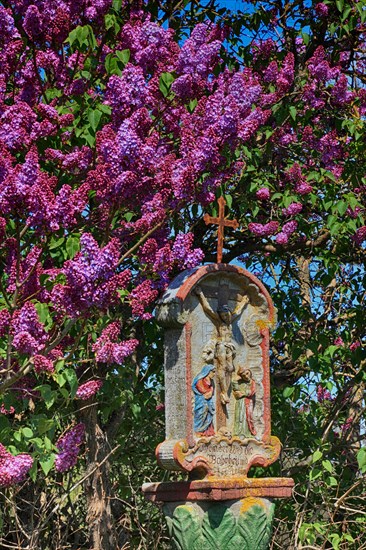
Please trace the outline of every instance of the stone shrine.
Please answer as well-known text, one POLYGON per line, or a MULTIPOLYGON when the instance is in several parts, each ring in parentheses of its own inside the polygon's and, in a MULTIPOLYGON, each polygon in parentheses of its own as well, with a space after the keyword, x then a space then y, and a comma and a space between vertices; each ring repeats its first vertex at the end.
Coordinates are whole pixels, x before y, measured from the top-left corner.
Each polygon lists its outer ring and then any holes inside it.
POLYGON ((163 468, 217 476, 246 475, 251 465, 265 466, 277 459, 280 451, 280 441, 271 436, 269 390, 269 330, 274 322, 274 309, 267 291, 254 276, 235 266, 218 264, 202 267, 182 274, 174 280, 165 294, 158 310, 157 321, 165 327, 165 379, 166 439, 157 449, 157 458, 163 468))
POLYGON ((143 488, 146 497, 154 502, 162 502, 173 542, 178 549, 223 548, 256 550, 268 547, 274 506, 271 499, 292 496, 293 480, 284 478, 247 478, 248 471, 254 466, 267 467, 279 457, 281 443, 271 432, 269 361, 269 334, 276 321, 275 311, 270 296, 261 282, 254 276, 240 267, 217 263, 182 272, 169 286, 157 308, 157 320, 165 329, 165 387, 166 439, 156 449, 157 460, 163 469, 188 472, 189 481, 145 484, 143 488))
POLYGON ((238 221, 225 219, 225 199, 221 196, 218 200, 219 215, 214 218, 205 213, 204 222, 218 225, 217 263, 185 271, 172 281, 157 308, 157 320, 165 329, 165 356, 164 361, 165 383, 166 437, 156 450, 157 460, 163 469, 188 472, 189 482, 147 483, 142 488, 146 498, 163 506, 173 547, 182 550, 266 550, 269 546, 274 508, 273 498, 290 497, 294 483, 290 478, 250 478, 246 475, 252 466, 266 467, 278 458, 281 447, 280 440, 271 434, 269 360, 269 333, 275 322, 275 311, 270 296, 260 281, 250 273, 236 266, 223 264, 222 257, 225 227, 238 228, 238 221))

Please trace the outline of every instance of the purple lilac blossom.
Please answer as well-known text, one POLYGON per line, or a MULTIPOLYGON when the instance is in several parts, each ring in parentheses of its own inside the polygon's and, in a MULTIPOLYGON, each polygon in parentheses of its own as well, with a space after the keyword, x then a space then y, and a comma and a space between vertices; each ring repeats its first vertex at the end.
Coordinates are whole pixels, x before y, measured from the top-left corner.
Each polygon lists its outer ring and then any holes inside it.
POLYGON ((256 195, 256 196, 259 200, 263 200, 263 201, 271 199, 270 198, 270 192, 268 188, 264 187, 257 190, 256 195))
POLYGON ((361 342, 359 341, 354 341, 356 342, 352 342, 349 347, 350 351, 353 352, 358 348, 361 346, 361 342))
POLYGON ((91 380, 79 386, 76 392, 76 398, 83 400, 86 400, 95 395, 101 388, 103 384, 103 381, 99 380, 91 380))
POLYGON ((47 335, 45 331, 44 326, 39 320, 37 310, 32 302, 26 302, 21 309, 14 312, 11 324, 13 335, 13 346, 21 353, 26 353, 32 355, 43 348, 47 339, 47 335))
POLYGON ((282 213, 283 215, 288 217, 293 216, 300 213, 302 211, 303 207, 304 206, 300 203, 292 202, 287 208, 283 208, 282 211, 282 213))
POLYGON ((352 238, 357 245, 360 246, 366 239, 366 225, 364 226, 363 226, 358 229, 357 230, 355 234, 352 238))
POLYGON ((21 454, 14 456, 6 450, 6 449, 0 442, 0 487, 9 487, 18 483, 25 481, 27 475, 33 463, 33 460, 31 456, 27 454, 21 454))
POLYGON ((328 6, 324 3, 323 2, 319 2, 315 7, 316 14, 321 18, 326 18, 328 15, 329 10, 328 6))
POLYGON ((330 392, 321 385, 319 384, 317 387, 317 398, 319 403, 323 403, 324 401, 328 401, 332 399, 331 394, 330 392))
POLYGON ((277 232, 279 224, 275 221, 271 221, 266 224, 256 223, 251 222, 248 226, 249 231, 251 231, 254 235, 262 237, 268 236, 272 235, 277 232))
POLYGON ((55 467, 58 472, 64 472, 72 468, 77 462, 78 456, 80 451, 80 447, 84 441, 85 437, 85 426, 83 423, 79 423, 59 438, 56 445, 60 452, 57 455, 55 461, 55 467))
POLYGON ((97 362, 111 364, 115 363, 118 364, 123 364, 125 358, 132 354, 135 350, 139 342, 135 339, 131 339, 120 342, 118 342, 121 328, 120 322, 112 322, 102 332, 100 337, 96 341, 92 348, 92 349, 96 354, 96 358, 97 362))

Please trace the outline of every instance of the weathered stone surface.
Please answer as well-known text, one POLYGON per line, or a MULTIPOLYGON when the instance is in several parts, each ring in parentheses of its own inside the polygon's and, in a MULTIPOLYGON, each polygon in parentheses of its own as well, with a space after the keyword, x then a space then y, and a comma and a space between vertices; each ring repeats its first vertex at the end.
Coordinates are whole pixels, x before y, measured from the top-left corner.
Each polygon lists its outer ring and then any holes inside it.
POLYGON ((163 468, 197 472, 202 476, 209 475, 223 476, 245 475, 252 464, 264 466, 276 460, 280 451, 280 444, 277 438, 271 437, 269 371, 269 331, 275 322, 275 311, 269 295, 259 280, 244 270, 235 266, 220 264, 214 264, 181 273, 171 284, 160 302, 157 312, 157 319, 165 328, 165 374, 166 440, 157 448, 157 458, 163 468))
POLYGON ((274 504, 267 499, 250 497, 239 501, 231 501, 208 503, 186 502, 166 504, 163 508, 166 518, 172 543, 175 548, 179 550, 263 550, 267 549, 271 535, 274 504))
POLYGON ((294 485, 294 481, 290 478, 252 478, 235 476, 231 476, 226 478, 212 477, 207 479, 175 482, 168 482, 146 483, 142 487, 145 497, 152 502, 198 501, 216 501, 240 499, 252 497, 273 499, 274 498, 286 498, 291 497, 294 485))

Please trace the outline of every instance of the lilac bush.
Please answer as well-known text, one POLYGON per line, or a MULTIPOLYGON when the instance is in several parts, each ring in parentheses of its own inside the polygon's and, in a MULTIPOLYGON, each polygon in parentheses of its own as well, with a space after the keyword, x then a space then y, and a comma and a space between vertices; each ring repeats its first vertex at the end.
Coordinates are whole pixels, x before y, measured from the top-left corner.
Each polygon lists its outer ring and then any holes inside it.
MULTIPOLYGON (((352 378, 357 388, 362 384, 363 346, 362 268, 366 240, 365 209, 364 115, 366 111, 365 72, 365 13, 359 2, 312 2, 302 14, 294 1, 282 12, 278 3, 266 2, 265 16, 252 5, 244 17, 230 15, 231 25, 192 8, 198 23, 189 32, 181 25, 190 19, 189 12, 154 3, 111 0, 19 0, 0 3, 0 320, 1 486, 19 492, 25 480, 32 484, 73 478, 73 467, 102 463, 108 469, 108 436, 122 430, 119 414, 139 418, 151 402, 143 397, 149 377, 158 380, 155 355, 160 337, 152 320, 156 300, 177 273, 215 258, 216 233, 202 222, 203 211, 217 215, 217 197, 224 195, 231 213, 240 223, 240 232, 228 232, 224 261, 243 258, 248 266, 278 282, 274 294, 282 326, 274 338, 273 369, 295 384, 309 371, 316 373, 320 388, 317 404, 321 404, 317 426, 326 425, 329 397, 323 383, 332 379, 340 395, 352 378), (253 41, 244 47, 236 33, 241 29, 253 34, 253 41), (317 312, 310 308, 312 291, 316 297, 317 312), (334 345, 335 336, 342 335, 343 346, 334 345)), ((357 440, 354 429, 359 423, 352 395, 348 396, 337 425, 347 424, 347 436, 357 440)), ((90 493, 86 505, 94 510, 90 493)), ((95 494, 110 495, 105 487, 95 494)), ((97 487, 103 476, 92 478, 97 487)), ((323 437, 312 433, 313 442, 323 437)))

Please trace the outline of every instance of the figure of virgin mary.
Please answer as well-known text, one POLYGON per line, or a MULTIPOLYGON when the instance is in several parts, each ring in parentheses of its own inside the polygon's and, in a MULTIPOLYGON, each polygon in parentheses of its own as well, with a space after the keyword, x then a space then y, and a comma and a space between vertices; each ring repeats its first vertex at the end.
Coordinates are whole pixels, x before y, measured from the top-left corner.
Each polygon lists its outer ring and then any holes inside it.
POLYGON ((194 430, 197 435, 206 436, 213 436, 215 433, 213 422, 215 409, 214 396, 214 384, 215 368, 213 364, 208 364, 203 367, 198 375, 194 379, 192 385, 192 389, 194 393, 194 430))

